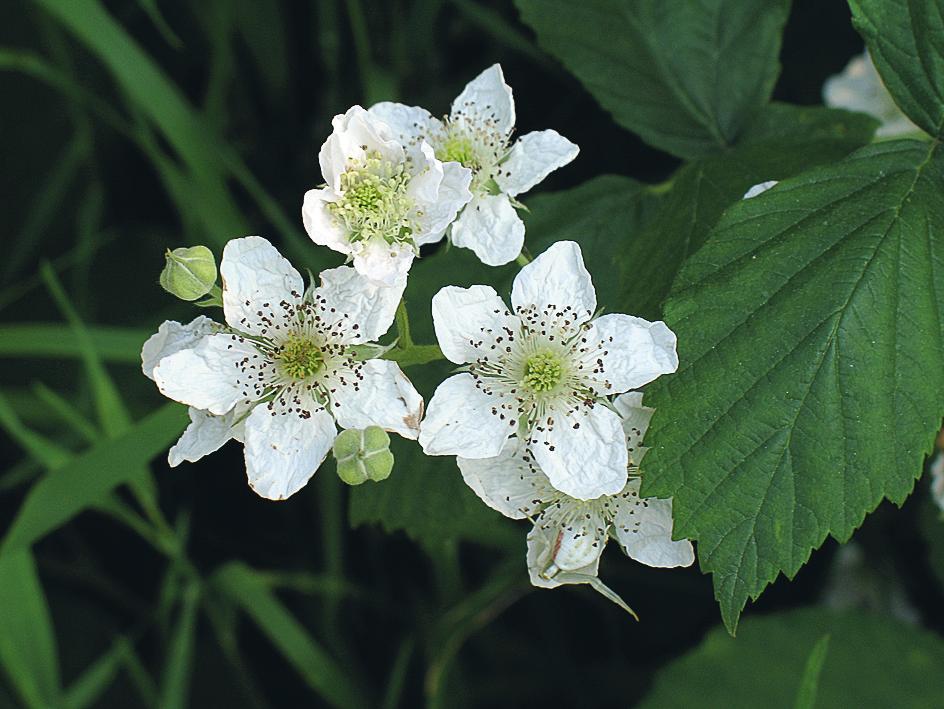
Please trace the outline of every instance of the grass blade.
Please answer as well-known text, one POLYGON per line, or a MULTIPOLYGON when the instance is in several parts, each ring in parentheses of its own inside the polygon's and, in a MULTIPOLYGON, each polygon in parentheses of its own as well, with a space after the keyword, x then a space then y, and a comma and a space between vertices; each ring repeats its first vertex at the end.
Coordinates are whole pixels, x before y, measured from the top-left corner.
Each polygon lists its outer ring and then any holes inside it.
MULTIPOLYGON (((47 323, 13 324, 0 325, 0 357, 49 358, 81 358, 84 350, 71 334, 70 327, 61 324, 47 323)), ((143 343, 151 334, 149 330, 101 326, 85 326, 94 350, 100 359, 116 363, 140 365, 140 354, 143 343)))
POLYGON ((827 655, 830 638, 830 634, 825 634, 815 644, 807 660, 793 709, 814 709, 817 695, 820 675, 827 655))

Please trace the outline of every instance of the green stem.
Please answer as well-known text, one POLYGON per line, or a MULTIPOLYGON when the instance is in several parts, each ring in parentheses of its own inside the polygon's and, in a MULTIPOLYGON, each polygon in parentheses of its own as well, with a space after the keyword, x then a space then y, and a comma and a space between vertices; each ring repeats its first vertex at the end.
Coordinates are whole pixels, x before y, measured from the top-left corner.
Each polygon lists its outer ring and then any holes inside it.
POLYGON ((519 265, 523 267, 529 264, 532 260, 531 256, 526 247, 522 247, 522 251, 517 257, 516 261, 519 265))
POLYGON ((398 334, 398 348, 408 350, 414 346, 410 330, 409 317, 406 305, 405 300, 401 298, 396 313, 395 318, 398 334))
POLYGON ((445 359, 438 345, 412 345, 408 348, 402 348, 398 347, 393 349, 384 355, 385 359, 395 361, 403 367, 414 366, 445 359))

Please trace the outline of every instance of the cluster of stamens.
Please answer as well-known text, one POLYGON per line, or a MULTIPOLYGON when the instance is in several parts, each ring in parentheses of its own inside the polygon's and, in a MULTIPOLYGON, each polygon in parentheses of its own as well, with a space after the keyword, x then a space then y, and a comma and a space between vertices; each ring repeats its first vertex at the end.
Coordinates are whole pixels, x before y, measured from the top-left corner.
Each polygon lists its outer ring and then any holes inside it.
POLYGON ((474 194, 483 195, 497 192, 496 178, 500 173, 501 169, 500 165, 507 155, 509 147, 509 136, 499 131, 493 117, 483 120, 477 116, 469 116, 459 111, 443 119, 443 129, 429 137, 434 148, 436 157, 443 162, 457 162, 470 169, 473 174, 470 189, 474 194))
POLYGON ((411 240, 418 227, 417 221, 422 215, 415 207, 414 200, 406 193, 412 176, 410 157, 396 164, 382 157, 378 151, 372 151, 359 158, 349 158, 345 172, 340 176, 341 198, 327 205, 328 210, 343 226, 351 242, 364 241, 379 237, 392 244, 411 240))
MULTIPOLYGON (((236 406, 248 411, 254 405, 264 403, 273 415, 294 414, 308 419, 312 412, 330 407, 339 386, 349 386, 359 390, 363 364, 355 358, 350 347, 342 342, 342 336, 358 329, 358 324, 350 323, 348 314, 340 313, 316 292, 303 295, 292 291, 292 300, 251 305, 250 301, 245 301, 246 307, 257 307, 254 320, 258 327, 254 335, 232 332, 230 349, 237 347, 246 353, 235 363, 237 380, 242 388, 242 401, 236 406)), ((247 318, 242 318, 242 325, 248 326, 247 318)))

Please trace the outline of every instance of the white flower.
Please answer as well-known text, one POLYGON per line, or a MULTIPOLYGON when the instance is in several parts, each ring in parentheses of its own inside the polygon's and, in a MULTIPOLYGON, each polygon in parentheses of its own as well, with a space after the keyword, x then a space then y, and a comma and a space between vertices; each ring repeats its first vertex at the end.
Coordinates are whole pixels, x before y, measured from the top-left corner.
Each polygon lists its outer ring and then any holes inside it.
POLYGON ((387 102, 376 104, 368 110, 398 131, 402 140, 417 143, 427 142, 434 147, 436 157, 446 163, 460 163, 473 170, 471 189, 474 196, 451 227, 451 239, 454 244, 473 250, 478 258, 488 265, 497 266, 513 261, 520 254, 524 241, 525 228, 515 209, 517 196, 528 191, 553 171, 571 162, 579 154, 577 146, 553 130, 530 132, 514 142, 515 109, 511 88, 505 83, 501 67, 495 64, 471 81, 453 103, 450 115, 442 120, 435 118, 425 109, 387 102))
POLYGON ((931 491, 932 499, 944 515, 944 450, 938 450, 935 455, 930 465, 931 481, 931 491))
POLYGON ((877 137, 890 138, 921 131, 907 117, 895 103, 882 81, 866 49, 862 54, 851 59, 842 72, 827 79, 823 88, 824 103, 830 107, 870 114, 882 123, 876 132, 877 137))
POLYGON ((621 491, 627 483, 627 457, 619 417, 606 398, 641 386, 677 368, 676 337, 665 324, 621 314, 608 314, 592 320, 597 298, 577 243, 560 241, 520 271, 513 284, 511 312, 491 287, 479 285, 469 288, 445 287, 433 297, 432 308, 436 337, 447 360, 469 366, 437 387, 418 439, 426 453, 478 459, 498 456, 509 436, 516 433, 527 442, 533 457, 556 489, 579 499, 589 499, 621 491))
POLYGON ((619 493, 586 500, 573 498, 555 489, 520 439, 508 439, 498 457, 483 459, 456 459, 464 480, 484 502, 507 517, 533 520, 534 526, 528 537, 527 561, 532 585, 550 588, 566 583, 590 583, 617 602, 618 597, 596 581, 600 557, 610 536, 615 538, 627 556, 649 566, 664 567, 688 566, 695 560, 692 545, 688 540, 672 541, 672 500, 639 498, 639 464, 647 449, 641 445, 653 410, 642 405, 642 394, 633 392, 618 397, 613 403, 621 416, 630 477, 619 493))
POLYGON ((223 305, 227 328, 199 318, 187 327, 168 322, 145 346, 142 357, 163 395, 191 406, 191 425, 178 444, 180 458, 193 460, 221 446, 230 436, 244 440, 248 482, 259 495, 271 499, 285 499, 304 486, 322 462, 336 437, 337 428, 364 428, 375 425, 409 438, 416 438, 423 401, 395 362, 376 359, 359 360, 352 346, 372 342, 389 328, 403 289, 377 287, 348 266, 322 272, 321 285, 306 292, 300 275, 267 240, 255 236, 231 240, 225 248, 220 269, 223 280, 223 305))
POLYGON ((326 186, 305 193, 302 214, 305 227, 312 241, 351 256, 357 271, 384 285, 392 285, 405 277, 420 246, 440 239, 461 208, 472 198, 469 189, 472 172, 455 163, 444 164, 436 158, 431 147, 420 141, 402 145, 388 125, 359 106, 355 106, 332 120, 333 132, 321 148, 319 160, 326 186))

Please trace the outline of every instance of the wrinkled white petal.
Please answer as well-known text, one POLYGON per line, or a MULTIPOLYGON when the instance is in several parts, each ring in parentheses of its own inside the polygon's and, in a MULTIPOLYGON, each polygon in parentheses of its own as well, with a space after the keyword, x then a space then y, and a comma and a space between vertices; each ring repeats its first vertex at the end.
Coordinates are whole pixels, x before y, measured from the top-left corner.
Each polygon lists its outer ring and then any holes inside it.
POLYGON ((507 329, 516 334, 520 325, 518 318, 510 313, 508 308, 492 287, 483 285, 475 285, 468 288, 449 286, 443 288, 432 298, 432 310, 434 326, 438 343, 446 358, 457 364, 466 364, 495 351, 508 337, 507 329))
POLYGON ((352 246, 354 268, 376 284, 388 287, 395 287, 405 286, 406 278, 415 256, 415 252, 411 245, 404 243, 397 243, 389 244, 382 239, 376 238, 368 241, 358 242, 352 246))
POLYGON ((369 342, 376 340, 387 332, 394 320, 397 307, 406 284, 406 279, 401 279, 391 286, 379 285, 352 267, 343 266, 323 271, 320 275, 321 283, 314 293, 314 298, 324 298, 325 312, 321 316, 326 328, 332 328, 336 323, 345 322, 344 326, 335 329, 342 331, 338 341, 345 343, 369 342))
POLYGON ((285 323, 287 317, 283 308, 278 305, 282 301, 297 302, 304 292, 304 283, 300 275, 269 241, 257 235, 230 240, 224 249, 220 267, 223 284, 223 307, 227 323, 236 330, 256 335, 265 335, 273 323, 285 323))
POLYGON ((579 245, 571 241, 560 241, 555 243, 533 261, 522 268, 514 281, 511 298, 516 310, 534 305, 543 310, 548 304, 574 306, 576 323, 587 321, 596 309, 596 296, 590 275, 585 266, 579 245))
POLYGON ((331 409, 340 427, 348 429, 363 429, 369 426, 378 426, 410 439, 417 439, 423 408, 423 400, 395 362, 375 359, 364 362, 357 378, 346 378, 346 384, 335 383, 331 409))
POLYGON ((495 64, 487 69, 466 85, 463 91, 453 102, 450 116, 452 120, 467 120, 474 125, 490 124, 503 134, 509 133, 515 125, 515 109, 511 86, 505 83, 501 65, 495 64))
POLYGON ((775 180, 770 180, 751 186, 741 199, 750 199, 759 195, 765 192, 779 183, 775 180))
POLYGON ((507 517, 517 519, 534 516, 544 501, 555 494, 546 477, 530 461, 524 440, 512 437, 508 439, 499 455, 491 458, 477 459, 457 458, 458 466, 466 483, 486 504, 507 517))
POLYGON ((512 414, 501 419, 502 405, 514 410, 511 401, 507 402, 497 396, 486 394, 476 387, 474 378, 466 372, 452 376, 439 385, 429 405, 427 413, 421 425, 419 441, 426 455, 455 455, 467 458, 487 458, 497 456, 507 438, 515 431, 517 423, 512 414))
POLYGON ((491 266, 499 266, 514 260, 520 253, 524 242, 525 226, 506 195, 475 196, 452 226, 451 241, 457 246, 471 249, 482 262, 491 266))
POLYGON ((407 194, 419 204, 424 206, 434 204, 439 197, 439 192, 444 176, 443 163, 436 159, 432 147, 423 141, 412 153, 415 172, 407 188, 407 194))
POLYGON ((381 157, 395 163, 401 162, 405 155, 403 146, 396 138, 393 129, 377 117, 372 115, 360 106, 353 106, 344 114, 335 116, 332 121, 333 131, 321 148, 319 155, 319 162, 323 177, 327 185, 337 192, 341 190, 341 177, 348 165, 348 159, 360 160, 369 152, 379 153, 381 157))
POLYGON ((161 359, 184 349, 194 347, 204 336, 220 330, 221 326, 205 316, 201 315, 185 325, 175 321, 165 321, 159 328, 157 332, 144 343, 141 354, 142 360, 142 372, 150 379, 154 380, 153 371, 161 359))
POLYGON ((370 114, 378 118, 390 127, 398 140, 404 144, 420 141, 427 138, 431 132, 440 129, 441 122, 435 118, 424 108, 392 102, 380 102, 367 109, 370 114))
POLYGON ((334 418, 323 409, 313 410, 309 419, 293 413, 272 412, 266 405, 262 404, 255 407, 246 422, 245 439, 245 459, 248 481, 253 490, 262 497, 272 500, 282 500, 288 498, 303 487, 317 470, 332 446, 336 433, 334 418))
POLYGON ((339 195, 331 188, 309 189, 305 194, 303 202, 302 213, 303 224, 306 232, 314 243, 348 255, 351 249, 347 236, 332 213, 328 210, 328 205, 339 200, 339 195))
POLYGON ((640 392, 630 392, 619 396, 613 401, 614 407, 621 416, 623 429, 626 436, 627 449, 630 462, 638 466, 648 449, 642 445, 644 437, 655 409, 641 405, 643 396, 640 392))
POLYGON ((572 497, 587 500, 619 492, 626 485, 628 456, 620 417, 605 406, 598 404, 589 408, 581 407, 571 413, 553 413, 553 425, 539 423, 532 431, 531 450, 537 463, 549 479, 554 488, 572 497))
POLYGON ((608 314, 595 319, 587 336, 591 341, 596 340, 603 342, 604 352, 601 356, 604 371, 590 376, 607 383, 611 386, 600 393, 609 394, 623 392, 640 387, 662 375, 676 371, 679 363, 676 348, 677 337, 662 321, 650 322, 638 317, 622 314, 608 314))
POLYGON ((241 382, 241 371, 237 365, 243 358, 257 354, 255 348, 228 334, 212 334, 203 338, 196 347, 183 350, 162 359, 153 371, 155 381, 161 393, 170 398, 198 409, 205 410, 217 415, 223 415, 230 411, 243 396, 243 386, 241 382))
POLYGON ((448 226, 453 223, 462 208, 470 202, 472 194, 469 188, 472 180, 472 171, 457 163, 442 163, 442 175, 436 199, 424 207, 423 232, 414 236, 418 246, 440 240, 448 226))
POLYGON ((240 431, 244 425, 244 421, 236 422, 237 414, 235 409, 222 416, 216 415, 190 407, 188 412, 191 422, 175 445, 168 451, 168 462, 171 467, 175 467, 185 461, 194 462, 217 450, 234 437, 241 437, 240 431))
POLYGON ((630 480, 625 492, 629 496, 624 498, 613 523, 613 534, 627 555, 635 560, 650 566, 663 568, 692 565, 694 559, 694 550, 689 540, 672 541, 672 501, 653 498, 640 499, 638 495, 640 484, 639 478, 630 480))
POLYGON ((514 197, 528 191, 547 177, 550 173, 575 159, 579 151, 579 147, 553 130, 548 129, 525 134, 516 141, 502 165, 496 181, 503 192, 514 197))
POLYGON ((555 529, 543 529, 537 524, 529 533, 527 539, 527 564, 532 585, 545 588, 554 588, 564 584, 587 583, 589 577, 597 576, 600 554, 596 555, 592 562, 585 566, 568 573, 559 573, 554 567, 554 555, 558 548, 559 530, 555 529))

